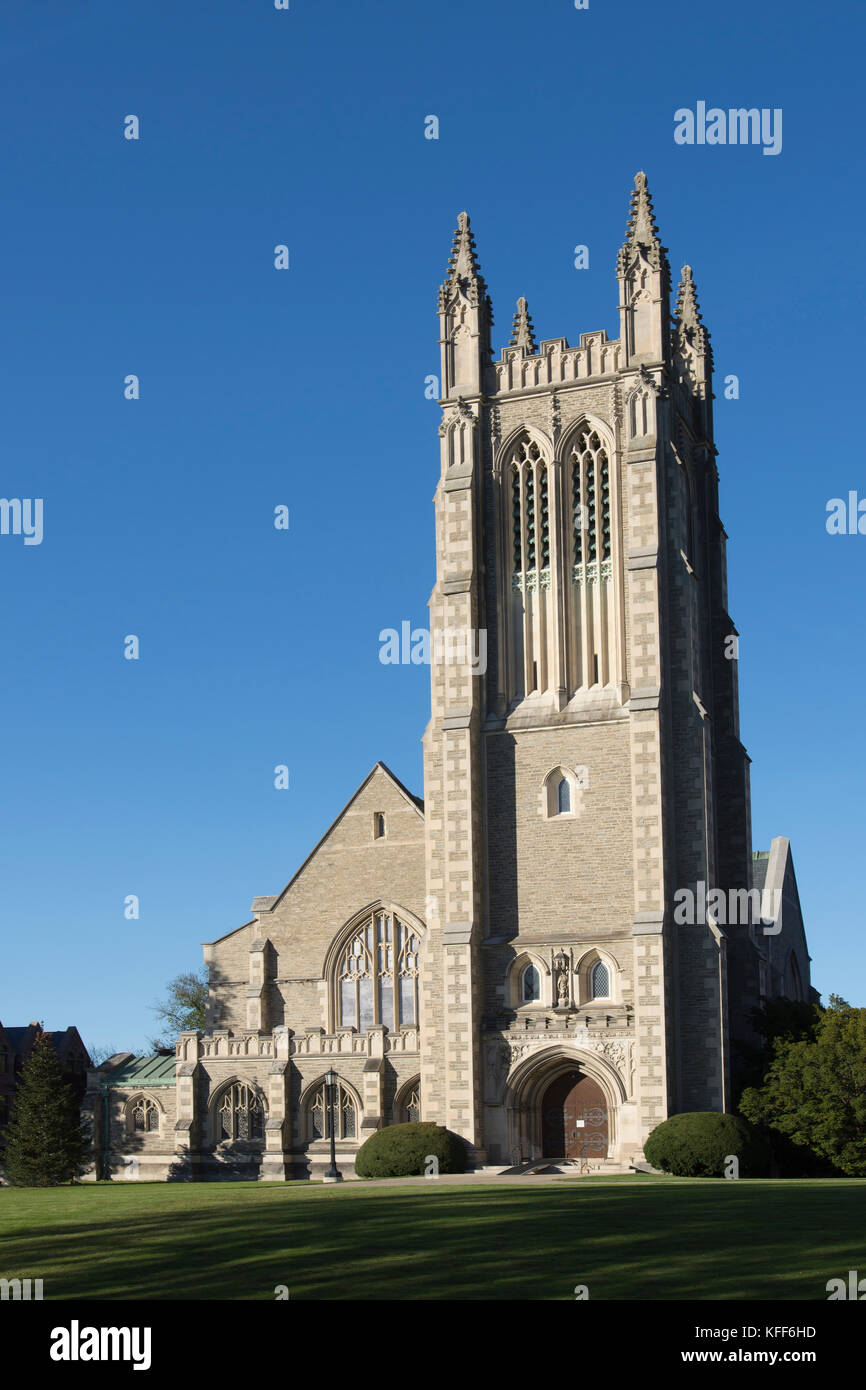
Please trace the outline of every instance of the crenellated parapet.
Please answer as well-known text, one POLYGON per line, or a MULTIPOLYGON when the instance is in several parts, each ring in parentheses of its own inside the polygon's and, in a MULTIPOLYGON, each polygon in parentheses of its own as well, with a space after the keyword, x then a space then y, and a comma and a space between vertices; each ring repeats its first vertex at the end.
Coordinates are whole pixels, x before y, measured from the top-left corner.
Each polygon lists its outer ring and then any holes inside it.
POLYGON ((534 388, 558 386, 589 381, 594 378, 610 376, 621 368, 620 342, 608 339, 605 329, 594 332, 581 334, 579 346, 570 348, 565 338, 544 340, 536 351, 529 352, 526 347, 511 343, 501 351, 500 360, 484 375, 488 396, 501 395, 534 388))

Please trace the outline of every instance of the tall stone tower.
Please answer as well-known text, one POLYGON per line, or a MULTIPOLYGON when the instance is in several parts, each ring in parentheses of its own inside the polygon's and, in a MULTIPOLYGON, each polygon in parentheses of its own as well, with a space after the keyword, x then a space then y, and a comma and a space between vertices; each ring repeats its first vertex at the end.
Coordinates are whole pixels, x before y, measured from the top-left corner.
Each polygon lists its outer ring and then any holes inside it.
POLYGON ((422 970, 422 1089, 424 1116, 456 1131, 492 1162, 535 1158, 567 1144, 624 1160, 639 1150, 648 1131, 670 1113, 731 1105, 731 1044, 758 992, 754 929, 702 921, 678 926, 672 913, 676 889, 749 888, 751 856, 747 757, 739 739, 734 629, 727 613, 724 529, 719 518, 712 406, 712 355, 689 266, 683 270, 673 320, 669 262, 658 232, 645 175, 637 174, 624 243, 617 258, 620 334, 615 342, 602 330, 537 343, 525 299, 518 301, 510 343, 493 362, 491 306, 466 213, 460 215, 439 304, 441 360, 441 473, 435 496, 437 576, 430 602, 433 707, 424 742, 428 936, 422 970), (486 670, 462 658, 456 634, 486 633, 486 670))

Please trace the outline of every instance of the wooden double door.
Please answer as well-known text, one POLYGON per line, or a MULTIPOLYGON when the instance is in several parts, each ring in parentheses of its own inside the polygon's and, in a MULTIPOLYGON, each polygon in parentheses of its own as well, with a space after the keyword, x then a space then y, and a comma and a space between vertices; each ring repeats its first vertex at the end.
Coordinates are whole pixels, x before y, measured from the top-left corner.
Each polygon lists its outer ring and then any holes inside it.
POLYGON ((542 1098, 542 1133, 543 1157, 602 1159, 607 1156, 609 1137, 607 1101, 598 1083, 575 1068, 559 1076, 546 1088, 542 1098))

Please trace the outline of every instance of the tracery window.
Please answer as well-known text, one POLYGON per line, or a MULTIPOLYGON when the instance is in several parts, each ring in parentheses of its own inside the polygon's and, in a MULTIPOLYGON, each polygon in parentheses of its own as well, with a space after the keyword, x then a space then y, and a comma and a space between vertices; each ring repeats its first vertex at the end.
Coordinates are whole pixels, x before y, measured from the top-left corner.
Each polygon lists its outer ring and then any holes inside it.
POLYGON ((416 932, 391 913, 379 911, 358 928, 342 950, 338 970, 338 1014, 340 1027, 355 1026, 360 1032, 379 1025, 392 1029, 403 1025, 415 1025, 418 1021, 418 982, 420 942, 416 932))
POLYGON ((614 601, 612 496, 610 457, 603 436, 591 422, 586 421, 579 426, 567 451, 564 490, 570 490, 571 503, 570 540, 566 555, 566 574, 570 576, 566 609, 566 686, 570 692, 615 684, 617 669, 616 628, 618 620, 614 601))
POLYGON ((217 1112, 216 1138, 218 1142, 238 1140, 262 1140, 264 1136, 264 1110, 262 1101, 253 1088, 242 1083, 233 1083, 222 1095, 217 1112))
POLYGON ((590 995, 592 999, 610 997, 610 976, 608 967, 603 961, 597 961, 592 967, 590 974, 590 995))
MULTIPOLYGON (((335 1139, 352 1139, 357 1137, 357 1113, 354 1098, 338 1079, 334 1089, 335 1093, 333 1100, 336 1123, 335 1139)), ((310 1121, 310 1134, 313 1140, 321 1140, 330 1139, 330 1120, 327 1091, 327 1083, 322 1082, 309 1103, 308 1110, 310 1121)))
POLYGON ((404 1106, 407 1122, 416 1122, 420 1121, 420 1082, 412 1090, 406 1100, 404 1106))
POLYGON ((159 1113, 158 1108, 152 1101, 145 1097, 139 1097, 134 1102, 130 1111, 130 1127, 132 1131, 142 1133, 159 1131, 159 1113))
POLYGON ((513 589, 549 587, 550 565, 550 526, 547 465, 537 444, 524 434, 517 442, 512 457, 511 471, 512 505, 513 589))
POLYGON ((553 485, 548 463, 541 446, 524 430, 514 442, 505 460, 504 485, 510 492, 511 516, 511 614, 513 647, 508 681, 512 699, 543 692, 549 688, 552 672, 550 635, 553 611, 551 547, 551 489, 553 485))
POLYGON ((593 582, 610 574, 611 544, 610 477, 607 453, 597 433, 587 425, 579 433, 571 453, 572 503, 573 519, 572 578, 575 583, 593 582))

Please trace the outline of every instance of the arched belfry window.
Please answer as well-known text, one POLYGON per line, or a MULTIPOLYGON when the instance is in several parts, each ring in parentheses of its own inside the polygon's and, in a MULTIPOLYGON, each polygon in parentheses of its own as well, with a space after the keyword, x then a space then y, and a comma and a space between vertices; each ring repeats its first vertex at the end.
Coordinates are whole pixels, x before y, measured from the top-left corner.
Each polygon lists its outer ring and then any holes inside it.
POLYGON ((420 942, 417 932, 391 912, 377 911, 353 932, 341 951, 338 963, 337 996, 338 1027, 352 1026, 361 1031, 380 1025, 392 1029, 418 1023, 418 986, 420 942))
POLYGON ((542 575, 546 571, 549 586, 550 544, 549 491, 547 465, 537 444, 524 434, 517 442, 512 453, 511 466, 513 572, 513 588, 537 587, 544 582, 542 575))
POLYGON ((217 1102, 216 1113, 216 1142, 240 1140, 264 1140, 264 1108, 261 1098, 253 1088, 243 1083, 234 1083, 227 1087, 217 1102))
POLYGON ((609 575, 611 555, 610 477, 608 455, 597 432, 586 426, 578 434, 571 452, 570 462, 573 508, 573 580, 578 583, 598 581, 606 564, 609 575))
POLYGON ((549 463, 540 445, 526 431, 517 437, 506 456, 506 473, 510 510, 510 587, 512 598, 512 637, 514 653, 510 683, 512 695, 518 698, 548 689, 552 678, 552 665, 548 648, 552 626, 551 565, 551 523, 549 463))
POLYGON ((611 495, 611 465, 607 446, 598 429, 587 421, 578 429, 567 451, 567 476, 571 506, 569 573, 570 599, 567 608, 567 662, 569 695, 578 690, 611 684, 614 678, 614 617, 612 592, 613 570, 613 533, 611 495))

